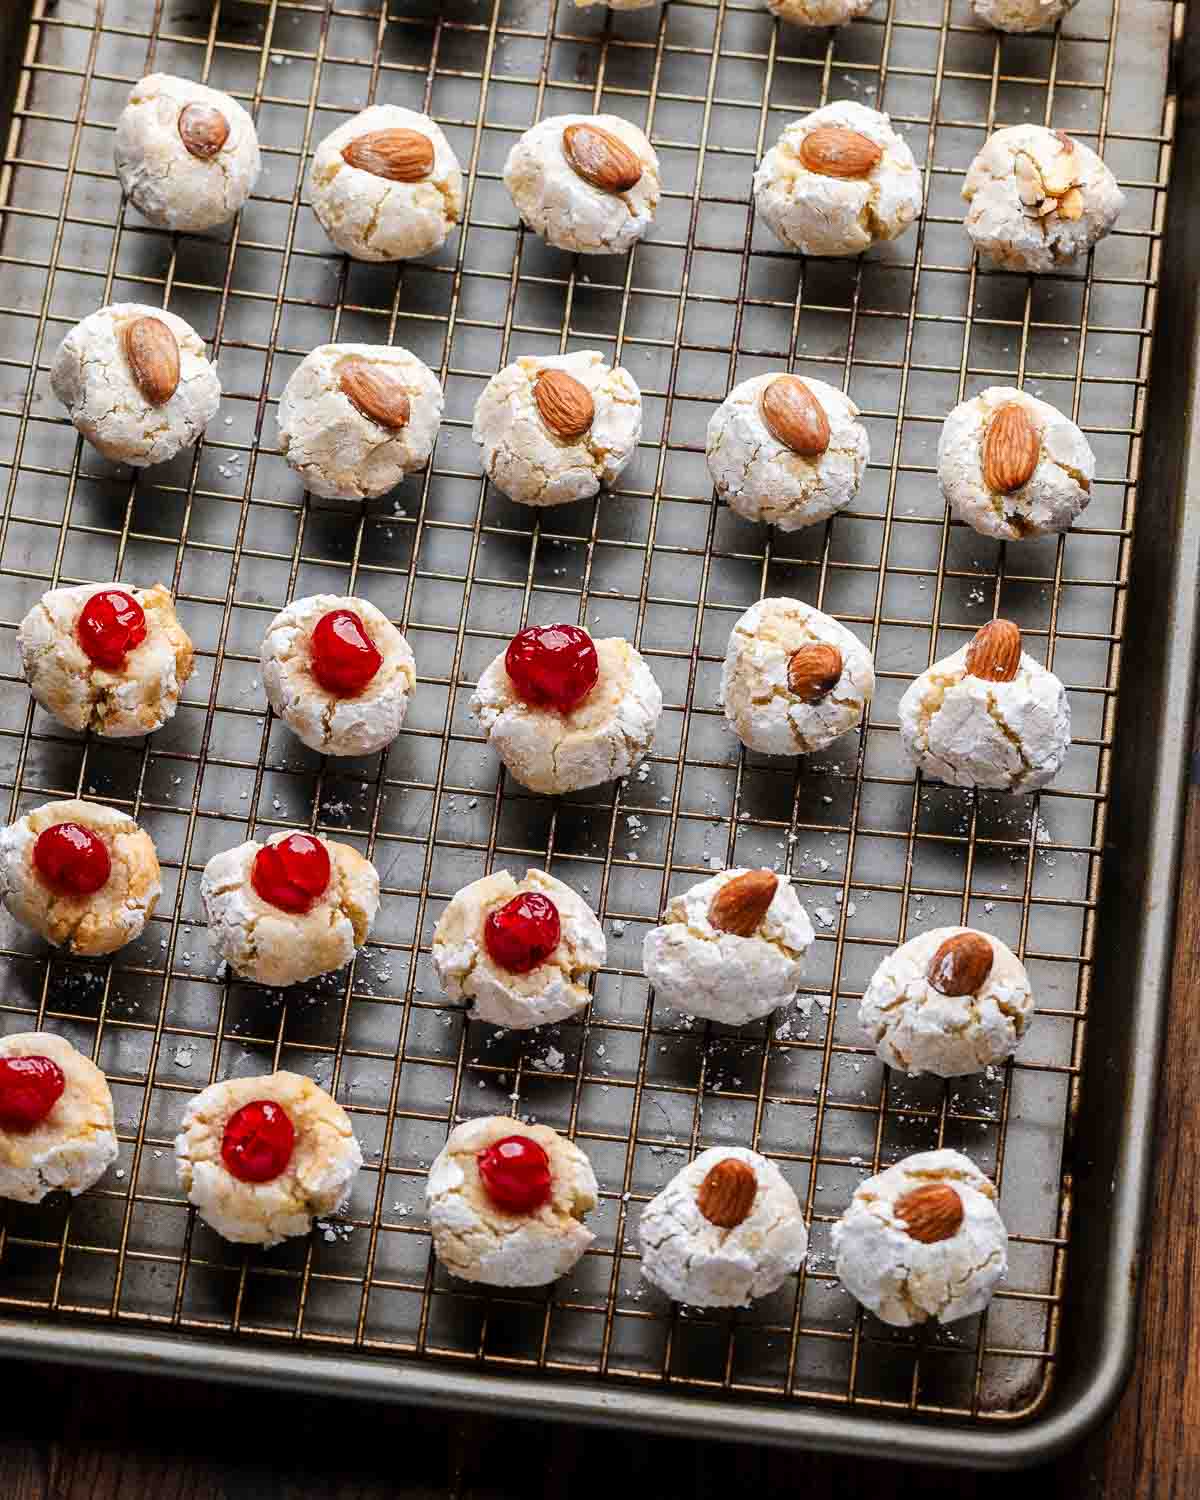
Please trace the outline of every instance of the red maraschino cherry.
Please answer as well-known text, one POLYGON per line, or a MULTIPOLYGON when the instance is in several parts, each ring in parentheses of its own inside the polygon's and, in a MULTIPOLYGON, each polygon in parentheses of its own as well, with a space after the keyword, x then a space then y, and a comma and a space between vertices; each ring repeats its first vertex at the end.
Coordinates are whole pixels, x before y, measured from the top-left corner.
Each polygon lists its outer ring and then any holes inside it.
POLYGON ((510 973, 526 974, 544 962, 559 944, 561 930, 558 909, 548 897, 536 891, 521 893, 487 916, 484 926, 484 939, 486 950, 495 963, 510 973))
POLYGON ((548 1155, 538 1143, 526 1136, 515 1135, 504 1138, 480 1152, 477 1157, 478 1169, 488 1195, 497 1206, 512 1213, 531 1213, 550 1198, 551 1180, 548 1155))
POLYGON ((505 656, 506 671, 521 699, 530 705, 553 708, 564 715, 576 707, 594 687, 600 672, 595 645, 588 633, 576 625, 532 626, 518 633, 511 641, 505 656))
POLYGON ((359 616, 344 608, 325 614, 315 625, 311 639, 311 664, 313 675, 324 690, 338 697, 350 697, 362 692, 379 670, 384 659, 368 635, 359 616))
POLYGON ((114 670, 123 666, 127 654, 146 638, 146 625, 144 612, 136 600, 123 590, 113 588, 99 591, 88 598, 81 612, 76 629, 79 644, 92 662, 105 669, 114 670))
POLYGON ((242 1181, 256 1183, 272 1180, 285 1170, 292 1155, 295 1137, 294 1126, 284 1109, 270 1100, 255 1100, 237 1110, 228 1120, 222 1140, 221 1153, 225 1165, 232 1175, 242 1181))
POLYGON ((33 1055, 0 1059, 0 1128, 11 1132, 28 1131, 46 1118, 64 1091, 65 1079, 61 1068, 48 1057, 33 1055))
POLYGON ((47 885, 60 894, 78 898, 89 896, 105 885, 111 873, 110 857, 104 842, 90 830, 78 823, 66 822, 46 828, 34 843, 33 862, 36 870, 47 885))
POLYGON ((321 841, 308 834, 294 833, 281 840, 264 846, 257 853, 251 872, 253 888, 263 900, 289 913, 298 914, 308 912, 329 886, 331 867, 328 851, 321 841))

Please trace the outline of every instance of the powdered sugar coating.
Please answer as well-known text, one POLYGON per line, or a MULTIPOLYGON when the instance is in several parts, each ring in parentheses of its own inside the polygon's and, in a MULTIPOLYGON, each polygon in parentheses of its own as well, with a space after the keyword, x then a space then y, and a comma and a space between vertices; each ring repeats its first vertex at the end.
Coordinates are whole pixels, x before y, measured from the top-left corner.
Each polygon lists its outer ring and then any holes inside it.
POLYGON ((874 4, 874 0, 763 0, 768 9, 785 22, 802 27, 817 27, 840 26, 866 14, 874 4))
POLYGON ((972 0, 972 11, 975 19, 996 29, 1011 33, 1023 33, 1048 29, 1070 12, 1079 0, 972 0))
POLYGON ((40 1203, 52 1191, 65 1190, 75 1197, 96 1183, 118 1155, 111 1093, 104 1073, 64 1038, 46 1031, 8 1035, 0 1039, 0 1059, 30 1056, 47 1057, 61 1069, 66 1087, 44 1119, 28 1130, 8 1131, 0 1127, 0 1198, 30 1204, 40 1203))

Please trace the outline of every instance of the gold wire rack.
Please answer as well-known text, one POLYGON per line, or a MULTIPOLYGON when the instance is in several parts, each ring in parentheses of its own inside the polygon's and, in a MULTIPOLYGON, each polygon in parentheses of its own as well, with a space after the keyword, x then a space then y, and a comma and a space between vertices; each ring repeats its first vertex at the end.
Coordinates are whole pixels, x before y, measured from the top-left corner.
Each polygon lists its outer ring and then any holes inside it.
POLYGON ((1037 1411, 1052 1384, 1071 1209, 1069 1142, 1084 1040, 1111 742, 1172 131, 1167 59, 1176 7, 1151 0, 1084 0, 1054 35, 1007 39, 971 26, 964 0, 894 0, 838 33, 781 29, 762 8, 711 0, 619 14, 553 0, 214 0, 35 0, 1 180, 0 397, 4 675, 0 767, 13 815, 51 796, 86 795, 130 809, 157 841, 168 891, 143 939, 107 964, 56 956, 4 919, 2 1027, 58 1029, 98 1060, 113 1084, 122 1154, 101 1187, 74 1202, 7 1208, 0 1222, 0 1312, 259 1341, 265 1368, 281 1344, 792 1400, 1008 1421, 1037 1411), (345 1215, 268 1255, 244 1254, 196 1223, 175 1186, 171 1142, 187 1098, 210 1081, 278 1066, 314 1075, 349 1108, 367 1160, 345 1215), (564 619, 633 639, 662 683, 667 706, 653 757, 628 783, 553 803, 506 782, 464 711, 478 671, 522 623, 564 619), (883 1161, 940 1143, 962 1148, 998 1179, 1012 1236, 1011 1275, 986 1315, 946 1330, 899 1333, 860 1315, 834 1278, 827 1231, 857 1183, 883 1161), (548 1291, 481 1295, 433 1265, 422 1206, 424 1172, 455 1118, 510 1109, 569 1131, 592 1156, 603 1191, 595 1249, 548 1291), (256 833, 298 824, 348 838, 381 869, 384 906, 371 944, 349 971, 283 996, 230 981, 206 947, 198 875, 210 854, 256 833), (200 662, 175 721, 145 742, 106 743, 66 734, 31 704, 17 671, 14 625, 50 584, 112 578, 171 585, 200 662), (1005 799, 914 782, 895 734, 895 702, 911 677, 1001 610, 1070 686, 1076 743, 1057 783, 1037 798, 1005 799), (440 998, 427 961, 431 926, 454 889, 494 867, 547 867, 582 890, 603 917, 610 953, 586 1019, 522 1037, 468 1022, 440 998), (295 364, 318 341, 402 342, 432 365, 447 389, 447 416, 429 473, 363 514, 308 502, 275 449, 274 401, 295 364), (482 383, 515 354, 595 346, 627 366, 646 394, 643 448, 616 494, 533 518, 482 483, 468 426, 482 383), (752 1144, 780 1163, 811 1220, 814 1250, 798 1281, 736 1315, 676 1309, 640 1283, 632 1232, 640 1207, 694 1151, 718 1143, 752 1144), (169 305, 208 337, 226 388, 220 413, 198 450, 133 479, 78 442, 47 389, 48 362, 71 321, 118 299, 169 305), (856 1025, 857 998, 883 952, 921 928, 962 919, 1000 934, 1023 954, 1039 996, 1038 1018, 1014 1065, 950 1084, 887 1077, 856 1025), (651 1006, 639 949, 667 894, 730 860, 789 872, 819 931, 800 1005, 738 1033, 651 1006), (857 262, 806 262, 780 252, 749 212, 752 166, 790 116, 846 96, 888 110, 923 165, 928 212, 911 234, 857 262), (737 379, 787 366, 843 386, 863 409, 874 456, 856 505, 824 526, 787 537, 745 524, 713 502, 702 455, 706 417, 737 379), (403 734, 385 756, 323 763, 267 716, 256 653, 267 620, 288 598, 320 590, 368 596, 407 632, 422 679, 403 734), (464 227, 431 262, 390 268, 350 264, 331 252, 303 196, 309 151, 330 128, 371 101, 425 108, 444 126, 469 176, 464 227), (875 649, 880 685, 865 733, 793 766, 739 754, 715 703, 731 622, 759 596, 797 595, 841 617, 875 649), (1005 548, 948 521, 932 472, 939 420, 964 395, 991 383, 1023 384, 1072 414, 1100 461, 1090 509, 1069 536, 1005 548), (961 230, 960 175, 990 128, 1027 119, 1066 128, 1103 151, 1130 200, 1118 231, 1083 265, 1039 280, 981 270, 961 230), (112 129, 132 81, 160 69, 229 89, 256 116, 267 169, 235 225, 204 239, 152 231, 122 202, 112 168, 112 129), (665 189, 655 232, 626 260, 571 259, 519 229, 499 176, 515 135, 542 114, 612 110, 643 124, 662 158, 665 189))

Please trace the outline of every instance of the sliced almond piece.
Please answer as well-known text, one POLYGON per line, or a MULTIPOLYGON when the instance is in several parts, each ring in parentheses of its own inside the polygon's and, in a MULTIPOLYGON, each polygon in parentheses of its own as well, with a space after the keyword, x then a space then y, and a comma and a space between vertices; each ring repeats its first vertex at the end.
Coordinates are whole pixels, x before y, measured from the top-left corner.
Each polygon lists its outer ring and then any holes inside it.
POLYGON ((565 441, 575 441, 590 429, 595 417, 594 401, 586 386, 565 371, 554 369, 544 369, 539 372, 533 387, 533 396, 542 420, 552 433, 565 441))
POLYGON ((936 1243, 950 1238, 958 1231, 964 1216, 962 1200, 957 1191, 948 1184, 931 1182, 912 1190, 899 1199, 895 1205, 894 1213, 904 1224, 910 1238, 926 1244, 936 1243))
POLYGON ((427 177, 433 169, 435 154, 432 141, 421 132, 404 128, 389 128, 362 134, 342 148, 342 159, 349 165, 377 177, 397 182, 417 182, 427 177))
POLYGON ((764 422, 773 436, 792 451, 803 457, 818 457, 827 450, 830 440, 830 425, 826 413, 803 380, 794 375, 781 375, 772 380, 761 392, 761 409, 764 422))
POLYGON ((747 1218, 753 1206, 758 1187, 756 1173, 747 1163, 736 1157, 727 1157, 714 1164, 703 1179, 697 1192, 697 1205, 701 1213, 708 1221, 721 1228, 735 1228, 747 1218))
POLYGON ((1058 149, 1048 163, 1042 166, 1041 171, 1047 193, 1055 197, 1062 196, 1078 179, 1078 161, 1074 142, 1065 132, 1055 130, 1054 134, 1058 142, 1058 149))
POLYGON ((1041 174, 1034 159, 1027 153, 1022 151, 1014 156, 1013 171, 1019 199, 1024 207, 1036 212, 1045 199, 1046 193, 1041 174))
POLYGON ((753 936, 771 904, 778 886, 778 876, 767 869, 747 870, 722 885, 711 900, 707 916, 711 925, 718 930, 745 937, 753 936))
POLYGON ((843 179, 854 179, 863 177, 876 167, 882 159, 882 148, 864 134, 841 125, 829 125, 815 128, 802 139, 798 154, 801 162, 808 170, 817 174, 843 179))
POLYGON ((205 160, 210 159, 217 155, 227 141, 230 131, 229 123, 224 114, 213 106, 196 102, 185 106, 179 115, 178 126, 179 133, 185 147, 192 156, 205 160))
POLYGON ((1072 187, 1057 200, 1057 211, 1062 220, 1075 221, 1081 218, 1084 212, 1084 199, 1079 187, 1072 187))
POLYGON ((1040 456, 1041 442, 1040 435, 1024 405, 1014 401, 1001 406, 993 416, 984 438, 981 459, 983 481, 989 490, 1005 494, 1013 492, 1028 482, 1035 470, 1040 456))
POLYGON ((643 173, 643 163, 637 154, 615 134, 595 124, 589 122, 569 125, 563 130, 562 149, 567 162, 580 178, 602 191, 617 194, 627 191, 637 184, 643 173))
POLYGON ((841 650, 830 644, 813 641, 798 648, 789 659, 787 673, 788 690, 807 704, 816 704, 822 701, 830 694, 842 675, 843 661, 841 650))
POLYGON ((131 319, 125 326, 122 337, 125 356, 136 387, 149 404, 156 407, 164 405, 174 394, 180 381, 180 350, 174 333, 163 320, 149 315, 131 319))
POLYGON ((390 430, 398 430, 409 422, 411 410, 409 395, 398 372, 385 364, 373 362, 361 355, 349 355, 338 366, 339 388, 363 416, 390 430))
POLYGON ((1015 679, 1019 670, 1022 651, 1020 630, 1015 623, 1005 619, 993 619, 977 631, 968 648, 965 665, 966 674, 986 681, 1007 682, 1015 679))
POLYGON ((994 955, 992 944, 982 933, 965 931, 954 935, 944 941, 935 952, 926 972, 927 982, 941 994, 951 998, 976 994, 986 981, 993 965, 994 955))

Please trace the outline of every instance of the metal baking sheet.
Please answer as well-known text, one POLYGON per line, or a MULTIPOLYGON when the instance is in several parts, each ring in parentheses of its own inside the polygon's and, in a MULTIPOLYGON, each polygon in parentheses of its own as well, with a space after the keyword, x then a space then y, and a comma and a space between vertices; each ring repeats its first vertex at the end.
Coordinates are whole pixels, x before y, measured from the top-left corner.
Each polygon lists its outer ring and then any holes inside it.
MULTIPOLYGON (((34 0, 19 73, 0 189, 1 777, 14 815, 53 795, 83 794, 128 808, 156 838, 168 889, 145 938, 104 964, 56 956, 4 918, 0 1027, 58 1029, 97 1059, 113 1083, 122 1156, 97 1191, 0 1214, 0 1348, 434 1402, 464 1402, 774 1441, 997 1463, 1027 1461, 1068 1440, 1115 1395, 1133 1335, 1131 1296, 1170 904, 1193 620, 1173 573, 1196 559, 1194 517, 1164 546, 1168 469, 1187 455, 1182 402, 1160 417, 1160 468, 1142 472, 1177 99, 1168 68, 1185 9, 1157 0, 1083 0, 1057 34, 1007 39, 972 27, 963 0, 890 0, 839 33, 782 30, 758 6, 680 1, 629 14, 541 1, 34 0), (194 1220, 175 1185, 170 1142, 187 1098, 210 1081, 277 1067, 311 1073, 348 1107, 368 1159, 344 1216, 269 1254, 243 1253, 194 1220), (503 777, 464 710, 477 673, 521 624, 562 618, 633 639, 662 683, 667 706, 653 756, 628 783, 557 802, 531 796, 503 777), (997 1178, 1012 1239, 1010 1277, 985 1316, 941 1330, 893 1331, 858 1312, 833 1275, 828 1230, 858 1181, 883 1162, 938 1143, 962 1148, 997 1178), (423 1174, 455 1117, 512 1110, 570 1132, 591 1156, 603 1189, 594 1251, 552 1289, 488 1295, 436 1269, 422 1213, 423 1174), (228 980, 207 945, 197 891, 205 859, 246 836, 293 825, 346 837, 377 862, 386 894, 372 942, 350 970, 283 996, 228 980), (114 578, 172 586, 200 661, 175 721, 146 742, 104 743, 67 734, 32 706, 18 675, 13 629, 50 583, 114 578), (1040 797, 1008 799, 916 783, 897 742, 895 704, 910 678, 1000 611, 1070 686, 1075 743, 1062 775, 1040 797), (587 1018, 524 1036, 496 1033, 443 1003, 427 961, 430 931, 452 891, 489 869, 533 864, 574 883, 602 914, 610 951, 587 1018), (300 357, 329 338, 405 344, 441 375, 448 411, 430 471, 363 513, 308 501, 276 451, 275 401, 300 357), (641 1206, 696 1149, 746 1142, 771 1155, 797 1190, 814 1234, 808 1267, 777 1294, 732 1315, 674 1308, 640 1281, 633 1233, 641 1206), (509 357, 593 347, 626 364, 646 395, 644 443, 615 494, 537 516, 483 484, 468 427, 481 385, 509 357), (726 861, 772 865, 792 878, 819 931, 801 1004, 740 1032, 694 1023, 649 1001, 640 942, 666 896, 726 861), (1038 993, 1038 1018, 1014 1065, 952 1084, 887 1077, 856 1025, 857 1000, 874 965, 899 939, 960 919, 996 932, 1023 954, 1038 993), (48 361, 72 321, 115 299, 169 305, 209 339, 226 394, 198 451, 135 477, 80 444, 48 390, 48 361), (857 262, 800 261, 753 223, 748 198, 754 161, 793 115, 840 97, 888 109, 924 169, 928 212, 913 233, 857 262), (787 537, 744 523, 713 502, 702 455, 706 418, 736 380, 783 366, 841 385, 863 409, 874 456, 856 505, 827 524, 787 537), (322 588, 369 597, 409 635, 422 678, 404 732, 384 757, 322 763, 267 716, 255 658, 266 621, 286 600, 322 588), (332 253, 303 196, 306 161, 320 136, 370 101, 428 109, 445 128, 470 178, 465 226, 433 260, 393 268, 352 264, 332 253), (764 593, 792 593, 834 613, 874 647, 880 683, 865 733, 794 764, 739 754, 716 705, 719 664, 735 616, 764 593), (1074 416, 1099 456, 1092 505, 1070 535, 1004 548, 948 521, 932 471, 940 418, 962 396, 991 383, 1019 383, 1074 416), (1027 119, 1065 128, 1102 150, 1129 196, 1119 229, 1081 266, 1038 280, 980 269, 961 230, 960 175, 990 128, 1027 119), (155 69, 202 79, 233 92, 255 113, 266 159, 258 191, 234 225, 205 238, 161 234, 123 205, 112 169, 112 129, 132 81, 155 69), (582 108, 621 112, 650 132, 666 183, 655 232, 627 259, 571 259, 521 232, 499 177, 507 147, 536 117, 582 108), (1130 694, 1140 711, 1117 737, 1122 648, 1141 631, 1130 694), (1113 816, 1136 750, 1138 827, 1113 816), (1128 860, 1101 885, 1106 847, 1132 838, 1128 860), (1097 980, 1137 967, 1117 994, 1097 980)), ((1176 362, 1187 358, 1191 290, 1181 285, 1176 362)))

